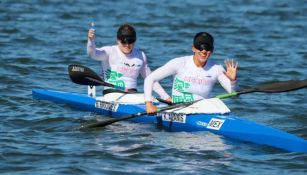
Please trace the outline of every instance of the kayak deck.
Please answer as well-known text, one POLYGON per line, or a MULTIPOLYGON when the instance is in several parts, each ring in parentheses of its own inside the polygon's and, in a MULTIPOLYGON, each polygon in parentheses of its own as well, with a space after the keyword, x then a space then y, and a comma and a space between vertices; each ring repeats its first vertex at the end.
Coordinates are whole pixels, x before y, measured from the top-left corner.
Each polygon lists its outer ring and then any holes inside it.
MULTIPOLYGON (((170 113, 162 112, 155 116, 149 115, 140 116, 128 120, 135 122, 156 123, 171 131, 184 131, 188 132, 201 131, 207 131, 227 137, 243 141, 246 141, 263 145, 267 145, 289 151, 298 152, 307 152, 307 141, 301 138, 291 134, 244 119, 228 114, 192 114, 170 113)), ((40 89, 33 89, 32 93, 34 99, 51 101, 57 103, 67 104, 78 109, 94 112, 116 118, 129 114, 141 112, 145 110, 145 104, 116 104, 101 102, 102 103, 97 103, 96 99, 83 94, 72 93, 59 91, 40 89)), ((166 106, 163 104, 158 104, 159 107, 166 106)))

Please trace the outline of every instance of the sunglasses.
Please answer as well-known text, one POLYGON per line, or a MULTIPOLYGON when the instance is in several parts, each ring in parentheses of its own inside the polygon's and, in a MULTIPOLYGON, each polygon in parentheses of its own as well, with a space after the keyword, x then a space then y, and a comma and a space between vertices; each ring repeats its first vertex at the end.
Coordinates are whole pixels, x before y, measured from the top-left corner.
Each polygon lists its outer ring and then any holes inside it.
POLYGON ((124 38, 120 39, 120 42, 123 44, 132 44, 137 40, 134 38, 126 37, 128 38, 124 38))
POLYGON ((204 43, 205 44, 201 44, 194 47, 200 51, 206 50, 207 51, 213 51, 214 47, 208 44, 204 43))

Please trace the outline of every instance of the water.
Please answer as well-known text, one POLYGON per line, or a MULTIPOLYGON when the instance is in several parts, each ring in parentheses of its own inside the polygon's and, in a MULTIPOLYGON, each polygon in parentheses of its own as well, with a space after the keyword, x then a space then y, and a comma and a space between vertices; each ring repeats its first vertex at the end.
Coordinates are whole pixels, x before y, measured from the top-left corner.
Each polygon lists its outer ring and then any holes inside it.
MULTIPOLYGON (((224 59, 231 57, 239 61, 238 81, 242 87, 252 87, 267 81, 298 79, 306 79, 307 55, 306 35, 307 31, 307 4, 303 1, 258 0, 224 1, 209 1, 205 0, 187 1, 180 0, 174 1, 165 0, 149 2, 137 0, 127 1, 102 1, 90 0, 86 1, 34 0, 30 1, 0 0, 0 77, 1 81, 0 102, 0 174, 7 174, 306 174, 307 154, 291 153, 277 149, 228 139, 207 132, 191 133, 173 133, 158 129, 150 124, 143 125, 125 122, 120 122, 102 129, 82 131, 76 129, 82 124, 104 118, 95 114, 44 101, 33 101, 31 92, 32 88, 44 88, 75 92, 85 92, 87 87, 74 84, 69 80, 66 67, 70 64, 82 64, 100 72, 100 63, 88 58, 86 51, 87 32, 91 22, 95 22, 98 46, 115 44, 116 28, 125 21, 131 23, 137 28, 138 38, 137 45, 146 52, 151 68, 155 69, 173 58, 191 54, 192 38, 196 32, 205 31, 212 33, 215 38, 215 53, 211 58, 222 64, 224 59)), ((286 93, 274 94, 251 93, 224 101, 235 114, 253 121, 277 128, 307 139, 307 120, 306 89, 286 93)), ((170 90, 170 78, 161 82, 166 89, 170 90)), ((217 85, 214 94, 225 93, 217 85)), ((141 78, 138 87, 142 88, 141 78)))

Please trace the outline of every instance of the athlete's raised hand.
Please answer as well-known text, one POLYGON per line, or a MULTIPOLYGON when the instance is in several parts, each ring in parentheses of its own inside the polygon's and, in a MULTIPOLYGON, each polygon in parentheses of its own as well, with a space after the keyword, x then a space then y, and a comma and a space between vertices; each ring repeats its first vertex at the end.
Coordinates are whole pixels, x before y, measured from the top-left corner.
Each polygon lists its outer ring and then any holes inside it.
POLYGON ((224 61, 226 66, 226 70, 225 74, 231 81, 235 81, 236 79, 238 64, 238 62, 234 62, 234 60, 232 59, 230 60, 228 59, 224 61))
POLYGON ((94 40, 95 34, 95 29, 89 29, 88 34, 88 38, 92 40, 93 38, 94 40))

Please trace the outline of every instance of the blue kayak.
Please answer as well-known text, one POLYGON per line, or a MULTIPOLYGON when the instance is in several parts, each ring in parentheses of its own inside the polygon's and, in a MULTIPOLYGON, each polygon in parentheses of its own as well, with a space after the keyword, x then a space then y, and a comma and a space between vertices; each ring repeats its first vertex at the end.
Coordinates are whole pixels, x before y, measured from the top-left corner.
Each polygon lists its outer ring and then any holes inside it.
MULTIPOLYGON (((149 115, 145 115, 130 119, 131 122, 148 123, 156 123, 171 131, 184 131, 188 132, 201 131, 207 131, 230 138, 238 140, 250 142, 258 144, 270 146, 293 152, 303 152, 307 153, 307 140, 286 132, 269 127, 234 116, 230 113, 220 114, 208 114, 194 113, 190 114, 167 112, 162 112, 155 116, 149 115)), ((59 91, 40 89, 33 89, 32 93, 34 99, 51 101, 56 103, 67 104, 77 109, 89 111, 116 118, 129 114, 132 114, 145 111, 145 104, 129 104, 113 103, 105 101, 97 100, 97 98, 90 97, 86 94, 82 94, 59 91)), ((161 107, 166 105, 161 103, 156 106, 161 107)))

